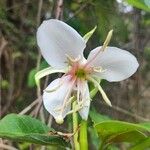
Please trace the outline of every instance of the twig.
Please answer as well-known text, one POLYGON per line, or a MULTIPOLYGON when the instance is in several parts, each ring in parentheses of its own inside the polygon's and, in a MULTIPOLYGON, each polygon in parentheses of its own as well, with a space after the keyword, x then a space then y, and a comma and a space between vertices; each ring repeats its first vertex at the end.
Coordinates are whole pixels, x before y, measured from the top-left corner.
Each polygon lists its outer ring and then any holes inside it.
MULTIPOLYGON (((38 6, 37 21, 37 28, 39 26, 41 18, 41 9, 42 11, 43 0, 40 0, 38 6)), ((38 55, 37 59, 36 70, 38 71, 40 67, 41 57, 40 49, 38 47, 38 55)), ((36 109, 35 110, 35 115, 34 115, 36 118, 38 114, 41 107, 42 102, 40 100, 39 102, 36 109)), ((37 88, 37 95, 38 99, 41 98, 41 92, 40 88, 37 88)))
POLYGON ((85 5, 81 5, 81 7, 70 17, 65 20, 65 22, 67 22, 76 16, 82 11, 83 11, 83 9, 89 4, 87 3, 83 4, 85 5))
POLYGON ((48 122, 47 121, 47 126, 51 127, 53 119, 52 115, 49 115, 48 122))
POLYGON ((134 118, 140 121, 150 121, 150 120, 140 116, 132 113, 124 109, 117 106, 114 106, 112 107, 113 109, 125 114, 134 118))
POLYGON ((40 111, 40 109, 42 105, 42 97, 40 96, 38 96, 39 101, 37 106, 35 110, 34 109, 34 113, 33 116, 36 117, 37 117, 40 111))
MULTIPOLYGON (((1 120, 1 115, 2 111, 1 113, 2 107, 1 101, 2 103, 1 94, 2 94, 1 87, 0 88, 0 118, 1 120)), ((1 80, 2 82, 2 78, 0 73, 0 82, 1 80)), ((1 72, 1 66, 0 68, 0 72, 1 72)), ((0 65, 1 65, 1 64, 0 63, 0 65)))
POLYGON ((18 8, 25 5, 26 4, 28 4, 32 2, 30 1, 26 2, 22 2, 21 4, 15 5, 12 6, 6 9, 6 11, 9 11, 13 9, 18 8))
MULTIPOLYGON (((1 40, 0 53, 0 59, 1 57, 1 56, 3 52, 4 49, 8 43, 2 36, 1 40)), ((1 109, 2 111, 1 106, 1 87, 0 90, 0 119, 2 114, 1 109)), ((0 75, 0 81, 2 81, 2 77, 1 74, 0 75)), ((0 73, 1 73, 1 66, 0 68, 0 73)), ((0 62, 0 67, 1 65, 1 60, 0 62)))
POLYGON ((38 7, 37 20, 37 28, 39 26, 41 19, 41 12, 43 4, 43 0, 40 0, 39 3, 38 7))
POLYGON ((45 122, 45 117, 43 109, 43 107, 41 107, 39 114, 40 119, 44 124, 45 122))
MULTIPOLYGON (((132 113, 120 107, 116 106, 114 106, 110 107, 110 108, 115 110, 119 112, 134 118, 138 120, 139 121, 145 121, 143 122, 147 121, 150 121, 149 119, 142 117, 138 115, 132 113)), ((107 104, 100 102, 102 105, 109 106, 107 104)))
POLYGON ((22 115, 25 114, 30 110, 33 108, 31 107, 34 107, 39 101, 39 99, 37 99, 33 101, 33 102, 18 114, 22 115))
POLYGON ((1 143, 0 145, 0 149, 3 148, 1 149, 12 150, 19 150, 11 146, 7 145, 1 143))
POLYGON ((16 92, 14 92, 13 97, 12 96, 13 100, 17 99, 20 95, 22 91, 23 82, 24 80, 25 74, 28 64, 28 56, 25 52, 24 57, 24 59, 22 63, 22 69, 19 71, 18 76, 19 74, 18 79, 18 86, 16 92))
POLYGON ((2 54, 2 53, 4 49, 8 43, 2 36, 0 48, 0 59, 2 54))
POLYGON ((9 81, 10 85, 8 91, 7 100, 7 104, 6 102, 5 106, 2 111, 1 114, 3 116, 7 110, 8 110, 11 105, 13 101, 13 97, 12 99, 14 88, 14 59, 9 53, 9 58, 6 58, 9 60, 6 62, 10 62, 8 63, 9 71, 9 81))
POLYGON ((57 2, 55 12, 55 18, 61 20, 62 20, 63 14, 63 0, 57 0, 57 2))

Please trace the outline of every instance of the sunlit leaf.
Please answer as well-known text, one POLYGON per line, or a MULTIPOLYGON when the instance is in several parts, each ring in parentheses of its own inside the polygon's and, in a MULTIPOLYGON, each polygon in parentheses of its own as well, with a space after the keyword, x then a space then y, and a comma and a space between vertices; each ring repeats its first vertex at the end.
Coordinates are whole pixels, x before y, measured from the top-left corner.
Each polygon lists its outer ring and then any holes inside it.
POLYGON ((100 138, 103 142, 103 143, 107 144, 115 142, 128 142, 133 143, 138 142, 147 138, 146 132, 150 132, 150 129, 146 126, 138 124, 136 124, 120 121, 115 121, 111 120, 113 121, 104 121, 97 124, 95 126, 96 131, 97 131, 100 138))
POLYGON ((35 78, 34 77, 37 71, 35 70, 37 69, 32 69, 29 73, 28 78, 28 82, 27 83, 28 87, 34 87, 36 85, 35 82, 35 78))
POLYGON ((44 145, 56 145, 63 146, 67 147, 69 144, 59 136, 57 135, 50 134, 49 131, 54 132, 54 130, 53 129, 48 127, 44 124, 38 120, 29 116, 22 115, 10 114, 3 118, 0 122, 0 136, 1 138, 5 138, 17 141, 21 141, 33 143, 44 145))
POLYGON ((129 150, 149 150, 150 146, 150 137, 147 138, 142 141, 141 141, 137 144, 130 148, 129 150))
POLYGON ((133 131, 129 131, 119 134, 116 135, 111 137, 107 142, 110 143, 115 142, 113 143, 118 142, 126 142, 130 143, 135 142, 139 142, 141 140, 145 139, 147 136, 143 133, 137 130, 133 131))
POLYGON ((150 3, 148 1, 150 0, 127 0, 127 2, 133 6, 143 10, 148 11, 150 12, 150 3))
POLYGON ((147 128, 147 130, 150 130, 150 122, 146 122, 144 123, 140 123, 140 126, 144 126, 142 127, 147 128))

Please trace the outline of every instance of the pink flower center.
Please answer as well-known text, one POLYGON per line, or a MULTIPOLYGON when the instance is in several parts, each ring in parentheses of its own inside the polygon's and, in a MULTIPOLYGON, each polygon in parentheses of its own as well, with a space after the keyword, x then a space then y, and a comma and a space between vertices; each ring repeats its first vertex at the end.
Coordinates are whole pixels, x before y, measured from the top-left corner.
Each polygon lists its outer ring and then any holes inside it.
POLYGON ((76 62, 72 64, 71 68, 67 74, 70 75, 71 75, 71 79, 76 79, 74 78, 79 79, 85 80, 87 76, 88 75, 92 72, 92 68, 87 66, 85 68, 85 64, 80 64, 80 62, 76 62))

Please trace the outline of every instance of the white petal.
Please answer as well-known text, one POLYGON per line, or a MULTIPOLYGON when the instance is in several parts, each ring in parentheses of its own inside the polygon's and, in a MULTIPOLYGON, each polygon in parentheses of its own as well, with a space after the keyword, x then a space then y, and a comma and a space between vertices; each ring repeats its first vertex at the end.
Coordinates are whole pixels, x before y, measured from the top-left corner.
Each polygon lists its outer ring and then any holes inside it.
MULTIPOLYGON (((43 102, 46 109, 55 119, 59 118, 60 114, 60 111, 63 105, 64 100, 66 95, 70 88, 72 84, 71 80, 70 82, 70 77, 68 76, 64 77, 63 76, 63 81, 62 78, 59 78, 50 83, 48 86, 45 90, 43 96, 43 102), (62 83, 63 83, 60 87, 58 86, 62 83), (54 89, 56 88, 56 90, 55 91, 52 90, 54 89), (49 92, 47 91, 52 91, 51 90, 54 92, 49 92)), ((67 115, 65 114, 70 111, 71 107, 71 106, 69 103, 66 108, 65 106, 64 112, 63 110, 62 116, 63 118, 67 115)))
MULTIPOLYGON (((130 77, 131 75, 135 73, 139 65, 137 61, 136 57, 129 52, 115 47, 108 47, 103 51, 98 54, 96 58, 92 61, 90 65, 98 67, 100 66, 101 67, 104 69, 104 72, 98 73, 95 74, 99 76, 103 79, 105 79, 111 82, 116 81, 120 81, 130 77)), ((95 54, 97 53, 100 48, 101 47, 98 47, 96 48, 90 52, 88 59, 88 61, 92 59, 95 54)))
POLYGON ((83 82, 82 85, 81 92, 83 103, 83 107, 79 112, 80 116, 81 114, 82 119, 87 120, 88 118, 89 111, 90 105, 90 95, 88 86, 87 82, 83 82))
POLYGON ((41 52, 46 61, 53 67, 58 68, 63 68, 67 65, 66 62, 67 61, 66 54, 73 58, 77 58, 79 55, 83 56, 83 51, 86 45, 86 44, 83 38, 71 27, 65 23, 61 21, 54 19, 49 19, 51 20, 44 21, 40 26, 38 29, 37 34, 37 43, 41 50, 41 52))

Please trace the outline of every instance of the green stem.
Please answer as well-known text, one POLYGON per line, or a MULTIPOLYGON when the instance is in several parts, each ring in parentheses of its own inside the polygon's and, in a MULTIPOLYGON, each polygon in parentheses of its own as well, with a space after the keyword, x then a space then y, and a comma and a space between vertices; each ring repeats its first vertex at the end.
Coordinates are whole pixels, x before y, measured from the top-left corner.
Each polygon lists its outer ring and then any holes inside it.
MULTIPOLYGON (((73 112, 73 133, 75 133, 73 137, 74 145, 74 149, 76 150, 80 150, 80 146, 78 140, 78 130, 77 132, 78 126, 78 114, 75 112, 73 112)), ((74 101, 72 105, 73 109, 74 111, 76 106, 76 101, 74 101)))
POLYGON ((87 132, 87 121, 82 120, 81 124, 80 125, 80 149, 83 150, 88 150, 88 145, 87 132))
POLYGON ((99 150, 103 150, 103 142, 101 142, 99 150))

